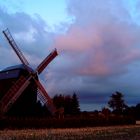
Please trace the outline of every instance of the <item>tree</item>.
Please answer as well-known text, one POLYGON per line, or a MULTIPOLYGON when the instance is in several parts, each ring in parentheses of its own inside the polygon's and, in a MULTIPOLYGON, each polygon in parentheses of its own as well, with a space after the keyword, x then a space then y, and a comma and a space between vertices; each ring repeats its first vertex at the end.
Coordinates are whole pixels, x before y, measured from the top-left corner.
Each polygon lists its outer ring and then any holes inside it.
POLYGON ((138 103, 135 108, 135 118, 138 120, 140 120, 140 103, 138 103))
POLYGON ((112 108, 114 113, 118 114, 122 114, 125 108, 126 110, 127 106, 128 105, 126 105, 124 100, 123 97, 124 97, 123 94, 117 91, 118 92, 116 92, 113 94, 112 94, 110 99, 108 103, 109 107, 112 108))
POLYGON ((47 107, 45 106, 47 105, 42 105, 40 101, 37 101, 36 106, 35 104, 35 108, 34 115, 38 117, 45 117, 43 116, 47 117, 51 116, 51 114, 47 107))
POLYGON ((73 96, 67 95, 66 96, 59 94, 61 95, 55 95, 53 99, 53 102, 57 109, 61 108, 62 106, 64 109, 64 111, 65 115, 69 115, 67 114, 71 115, 75 115, 80 113, 80 110, 78 98, 76 94, 74 92, 73 96))
POLYGON ((55 95, 53 98, 53 102, 56 108, 58 109, 62 107, 64 107, 64 96, 60 94, 61 95, 55 95))
POLYGON ((72 114, 72 97, 70 95, 66 95, 68 96, 65 96, 64 101, 64 106, 65 114, 72 114))
POLYGON ((80 108, 78 98, 75 92, 72 97, 72 114, 79 114, 80 112, 80 108))
POLYGON ((102 112, 105 116, 108 120, 108 118, 111 112, 108 108, 104 107, 103 109, 102 107, 102 112))

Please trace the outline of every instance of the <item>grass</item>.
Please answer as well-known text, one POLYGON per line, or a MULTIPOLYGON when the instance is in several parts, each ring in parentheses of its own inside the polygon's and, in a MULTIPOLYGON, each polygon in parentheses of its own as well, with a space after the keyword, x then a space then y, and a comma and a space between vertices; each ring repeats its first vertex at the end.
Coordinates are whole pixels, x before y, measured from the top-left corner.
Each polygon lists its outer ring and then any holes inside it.
POLYGON ((0 140, 84 140, 82 139, 91 140, 131 140, 139 140, 140 138, 140 125, 127 125, 125 126, 118 126, 100 127, 94 127, 80 128, 76 128, 58 129, 31 129, 13 130, 1 130, 0 133, 0 140))

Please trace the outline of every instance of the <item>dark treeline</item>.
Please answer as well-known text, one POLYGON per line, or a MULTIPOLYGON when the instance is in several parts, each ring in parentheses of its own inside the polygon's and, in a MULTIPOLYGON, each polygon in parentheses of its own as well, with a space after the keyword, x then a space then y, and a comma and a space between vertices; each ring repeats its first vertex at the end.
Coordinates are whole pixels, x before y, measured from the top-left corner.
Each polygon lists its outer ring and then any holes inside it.
MULTIPOLYGON (((79 115, 80 113, 79 99, 78 98, 75 92, 72 96, 70 95, 65 95, 59 94, 55 95, 52 99, 53 103, 56 108, 56 109, 63 108, 64 108, 64 114, 65 116, 74 115, 79 115)), ((51 115, 51 113, 46 106, 41 104, 41 101, 38 101, 36 107, 36 111, 35 111, 36 116, 50 117, 51 115)))
POLYGON ((75 92, 73 95, 74 96, 66 95, 66 96, 59 94, 61 95, 55 95, 53 99, 53 102, 57 109, 61 108, 62 106, 64 109, 64 114, 67 115, 78 115, 80 112, 80 108, 78 98, 75 92))
POLYGON ((50 128, 54 128, 81 127, 88 127, 99 126, 120 125, 135 124, 136 120, 140 120, 140 103, 135 106, 128 106, 125 102, 124 95, 120 92, 114 92, 110 97, 107 103, 107 107, 102 108, 102 110, 94 110, 89 112, 87 111, 80 111, 79 100, 76 93, 72 95, 66 95, 58 94, 53 97, 52 100, 56 108, 56 109, 63 108, 64 108, 64 116, 63 118, 53 117, 52 116, 47 107, 43 105, 39 100, 36 105, 36 107, 31 111, 35 111, 33 116, 23 116, 19 117, 19 116, 15 117, 1 118, 0 123, 0 127, 1 129, 6 128, 46 128, 46 127, 50 128))
MULTIPOLYGON (((80 109, 79 100, 77 94, 75 93, 72 95, 67 95, 59 94, 55 95, 52 99, 54 104, 56 108, 56 109, 63 108, 64 108, 64 116, 81 115, 93 114, 95 115, 101 113, 105 115, 108 114, 121 115, 128 116, 132 117, 137 120, 140 120, 140 103, 134 106, 130 106, 126 104, 123 93, 117 91, 111 95, 106 107, 102 108, 102 110, 94 110, 89 112, 85 111, 81 112, 80 109)), ((35 110, 32 110, 36 113, 32 113, 35 115, 33 116, 44 117, 50 117, 51 115, 50 111, 48 111, 48 109, 44 104, 43 106, 39 100, 36 105, 35 110)))

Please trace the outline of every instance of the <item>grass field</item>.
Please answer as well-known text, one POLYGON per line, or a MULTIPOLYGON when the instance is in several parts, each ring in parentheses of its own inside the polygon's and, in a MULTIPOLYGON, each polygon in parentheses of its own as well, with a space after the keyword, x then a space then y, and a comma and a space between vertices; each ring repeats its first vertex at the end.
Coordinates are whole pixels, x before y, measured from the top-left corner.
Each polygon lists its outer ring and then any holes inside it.
POLYGON ((77 128, 59 129, 33 129, 15 130, 10 130, 4 129, 6 130, 0 130, 0 140, 64 140, 62 139, 67 140, 103 140, 140 140, 140 125, 128 125, 126 126, 117 126, 101 127, 97 127, 77 128))

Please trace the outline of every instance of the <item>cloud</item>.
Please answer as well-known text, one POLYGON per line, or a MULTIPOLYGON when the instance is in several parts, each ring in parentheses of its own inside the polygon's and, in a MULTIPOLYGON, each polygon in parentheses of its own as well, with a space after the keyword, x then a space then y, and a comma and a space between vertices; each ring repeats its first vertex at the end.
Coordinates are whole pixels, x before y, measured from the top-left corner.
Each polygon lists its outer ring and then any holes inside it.
POLYGON ((61 88, 65 91, 72 91, 76 90, 80 95, 82 101, 87 99, 85 97, 96 95, 99 100, 102 97, 106 102, 106 96, 108 96, 117 90, 119 90, 123 92, 129 96, 131 94, 138 94, 139 88, 137 84, 139 78, 140 78, 137 74, 139 70, 140 64, 139 62, 140 58, 140 42, 139 38, 140 34, 140 28, 137 22, 133 20, 130 9, 128 9, 126 1, 121 0, 119 1, 107 0, 109 1, 99 0, 95 0, 93 1, 89 0, 85 1, 77 0, 68 0, 68 14, 74 17, 74 21, 65 33, 60 35, 56 36, 54 46, 58 49, 60 54, 52 71, 53 75, 49 76, 51 84, 50 85, 48 81, 48 87, 56 87, 55 92, 59 92, 61 88), (136 69, 134 74, 131 68, 136 69), (134 81, 130 82, 132 77, 136 77, 132 80, 134 81), (133 65, 137 62, 137 66, 133 65))
POLYGON ((80 75, 81 74, 97 76, 106 76, 120 74, 126 71, 127 65, 140 58, 140 48, 137 47, 139 43, 139 38, 140 30, 138 26, 126 21, 129 17, 129 11, 126 11, 125 7, 120 3, 123 6, 118 6, 118 2, 110 1, 107 2, 106 5, 101 0, 92 2, 90 1, 83 1, 81 2, 77 0, 75 1, 69 1, 70 5, 69 10, 75 17, 75 21, 64 35, 58 36, 56 39, 56 46, 60 51, 62 53, 67 53, 70 58, 66 60, 74 63, 71 69, 76 69, 80 75), (117 3, 117 8, 115 7, 117 3), (113 8, 115 8, 115 12, 113 8), (102 14, 102 16, 99 15, 102 14))
MULTIPOLYGON (((15 54, 9 54, 11 51, 8 42, 7 42, 2 34, 2 31, 7 28, 9 28, 11 33, 17 44, 27 59, 31 65, 36 66, 47 56, 51 49, 50 47, 53 41, 54 36, 53 33, 47 32, 47 29, 48 27, 44 20, 38 15, 37 15, 34 17, 32 17, 27 14, 23 12, 18 12, 10 14, 5 10, 1 8, 0 9, 0 20, 1 40, 1 45, 4 47, 1 47, 1 52, 3 51, 5 53, 1 53, 1 59, 2 58, 6 58, 5 62, 0 62, 4 65, 1 65, 1 67, 6 67, 9 63, 6 62, 8 59, 15 58, 17 59, 15 54), (8 48, 6 47, 7 45, 8 47, 8 48)), ((11 62, 11 65, 15 64, 20 63, 18 60, 13 62, 13 60, 9 62, 11 62)))

